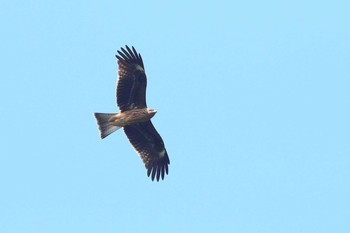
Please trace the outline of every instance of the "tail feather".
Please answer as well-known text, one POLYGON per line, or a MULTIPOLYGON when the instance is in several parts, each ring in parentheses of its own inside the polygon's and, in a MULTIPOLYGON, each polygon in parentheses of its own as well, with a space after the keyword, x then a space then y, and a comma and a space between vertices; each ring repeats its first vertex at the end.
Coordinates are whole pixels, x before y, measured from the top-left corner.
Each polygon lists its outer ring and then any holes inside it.
POLYGON ((94 113, 97 123, 99 127, 100 135, 102 139, 106 137, 120 128, 122 127, 115 126, 110 124, 109 119, 116 114, 102 113, 94 113))

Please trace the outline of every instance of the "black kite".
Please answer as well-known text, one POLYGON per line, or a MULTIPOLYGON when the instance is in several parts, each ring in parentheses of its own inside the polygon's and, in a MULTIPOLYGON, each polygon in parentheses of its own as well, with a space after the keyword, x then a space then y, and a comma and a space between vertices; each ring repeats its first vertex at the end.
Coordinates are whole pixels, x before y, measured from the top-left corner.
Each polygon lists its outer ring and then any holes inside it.
POLYGON ((132 46, 132 51, 127 45, 125 50, 123 47, 116 56, 118 60, 118 76, 116 96, 118 105, 120 112, 108 114, 104 113, 94 113, 100 132, 101 138, 103 139, 115 131, 122 127, 130 142, 140 156, 144 163, 147 170, 147 175, 151 177, 152 181, 156 178, 157 182, 160 178, 164 179, 164 173, 168 174, 168 167, 170 161, 162 139, 154 127, 150 119, 156 114, 156 110, 148 109, 146 102, 146 90, 147 80, 141 55, 132 46))

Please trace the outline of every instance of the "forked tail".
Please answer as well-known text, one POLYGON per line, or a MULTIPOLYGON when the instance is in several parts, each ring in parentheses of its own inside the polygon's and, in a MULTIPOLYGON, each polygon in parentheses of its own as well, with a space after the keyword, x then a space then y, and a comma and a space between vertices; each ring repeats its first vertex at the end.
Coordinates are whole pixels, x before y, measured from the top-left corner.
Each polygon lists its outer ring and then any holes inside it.
POLYGON ((116 114, 102 113, 94 113, 97 123, 99 127, 100 135, 102 139, 106 137, 120 128, 122 128, 111 124, 109 120, 111 117, 115 115, 116 114))

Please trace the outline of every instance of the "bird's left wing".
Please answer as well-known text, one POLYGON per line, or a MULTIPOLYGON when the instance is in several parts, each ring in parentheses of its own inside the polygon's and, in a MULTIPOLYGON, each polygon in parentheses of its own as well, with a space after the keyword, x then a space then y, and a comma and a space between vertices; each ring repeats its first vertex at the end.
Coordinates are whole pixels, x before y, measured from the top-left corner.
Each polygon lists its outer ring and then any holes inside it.
POLYGON ((130 142, 138 153, 143 161, 147 170, 147 175, 150 176, 150 174, 153 181, 155 177, 158 182, 160 177, 164 180, 164 173, 168 174, 168 166, 170 163, 170 161, 162 139, 154 127, 151 121, 144 122, 125 126, 124 130, 130 142))

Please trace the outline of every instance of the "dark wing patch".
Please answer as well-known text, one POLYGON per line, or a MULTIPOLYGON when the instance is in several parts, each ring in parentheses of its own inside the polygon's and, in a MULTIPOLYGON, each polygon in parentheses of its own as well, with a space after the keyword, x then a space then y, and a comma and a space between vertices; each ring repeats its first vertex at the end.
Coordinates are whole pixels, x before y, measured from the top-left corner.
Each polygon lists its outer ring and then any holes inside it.
POLYGON ((124 127, 124 131, 128 138, 130 142, 139 154, 144 163, 147 170, 147 175, 151 176, 152 182, 155 177, 158 182, 160 178, 164 179, 164 173, 168 174, 168 166, 170 162, 167 152, 165 148, 163 140, 154 127, 150 120, 146 122, 130 125, 124 127))
POLYGON ((132 50, 126 45, 126 51, 123 47, 116 56, 118 60, 118 74, 117 91, 116 95, 117 99, 117 103, 121 112, 137 108, 143 108, 147 107, 146 102, 146 90, 147 80, 142 59, 141 55, 132 46, 132 50))

